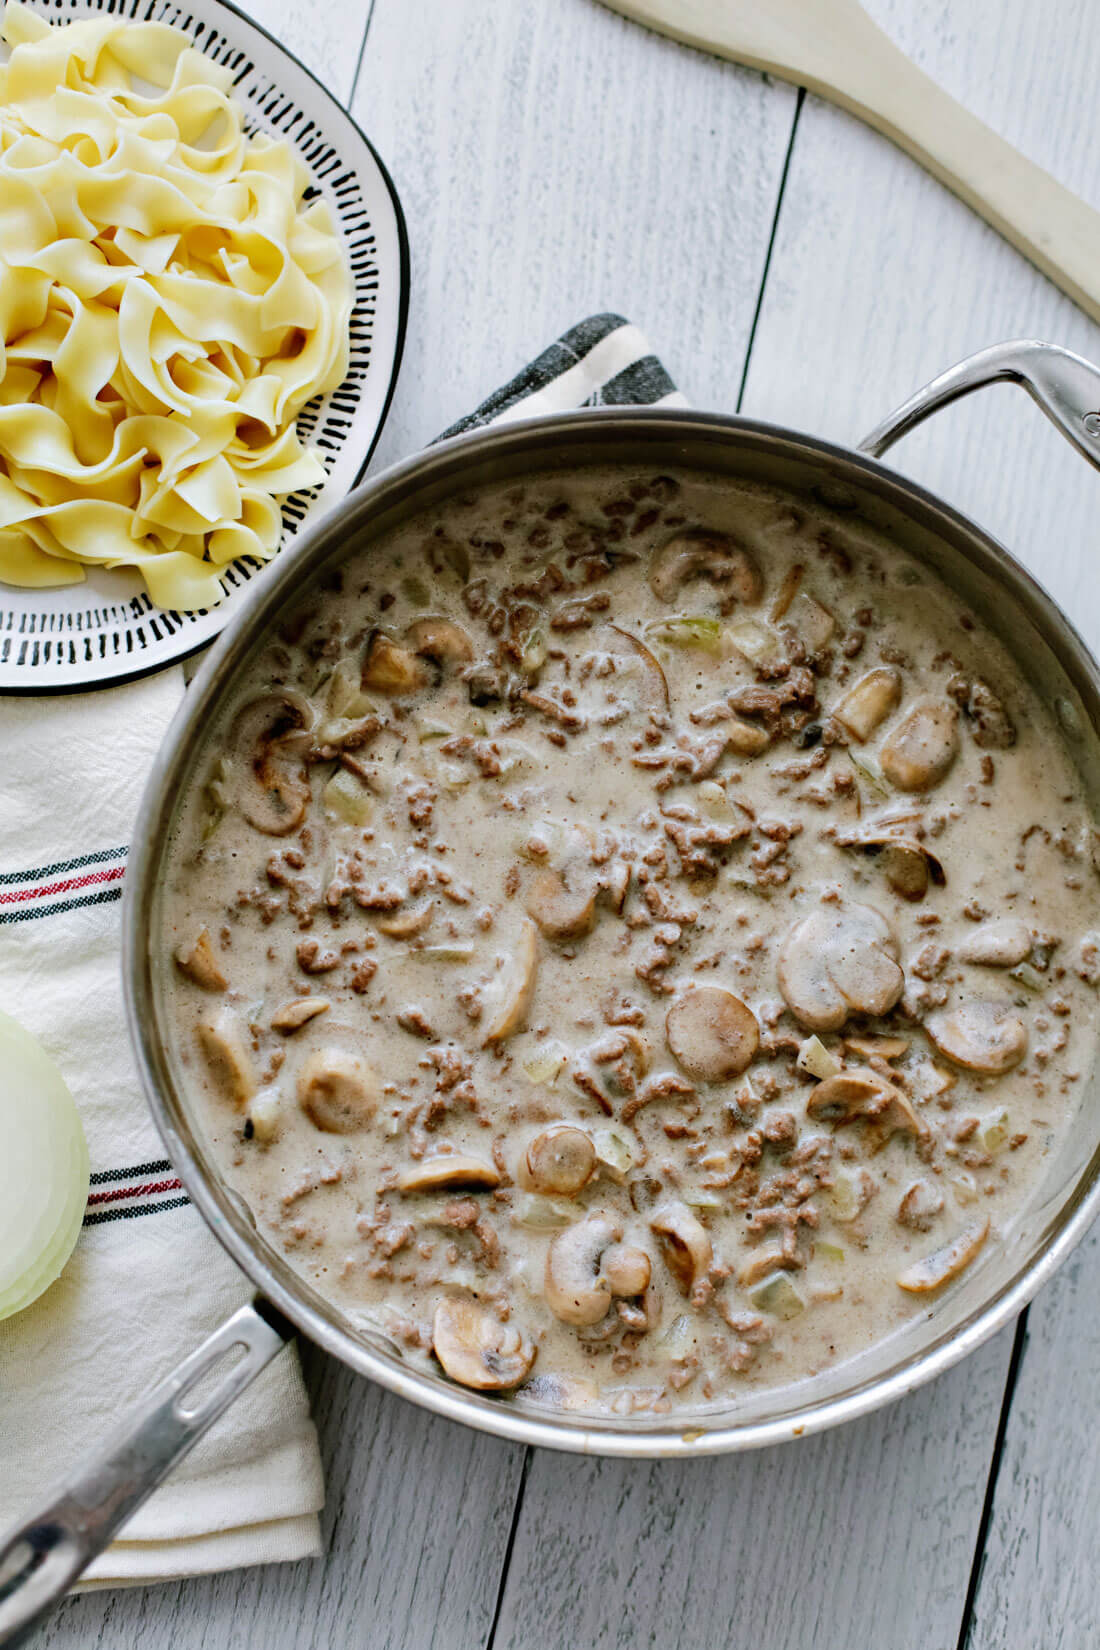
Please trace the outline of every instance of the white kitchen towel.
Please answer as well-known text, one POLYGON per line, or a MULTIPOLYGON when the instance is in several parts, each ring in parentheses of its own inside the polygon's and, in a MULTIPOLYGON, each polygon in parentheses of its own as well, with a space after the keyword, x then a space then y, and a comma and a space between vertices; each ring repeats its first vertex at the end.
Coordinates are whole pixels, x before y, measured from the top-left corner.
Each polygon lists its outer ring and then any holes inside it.
MULTIPOLYGON (((144 1107, 125 1029, 119 970, 119 900, 133 820, 148 769, 185 688, 179 668, 111 690, 69 697, 0 700, 0 1006, 37 1035, 59 1065, 81 1110, 92 1158, 92 1190, 81 1239, 63 1277, 32 1308, 0 1325, 0 1529, 34 1511, 71 1463, 87 1457, 127 1408, 250 1294, 248 1286, 189 1204, 144 1107)), ((160 1580, 318 1554, 323 1484, 315 1434, 295 1354, 288 1350, 264 1373, 135 1516, 118 1542, 86 1572, 85 1584, 107 1586, 160 1580)), ((638 330, 617 315, 600 314, 579 323, 448 433, 581 405, 686 404, 638 330)))

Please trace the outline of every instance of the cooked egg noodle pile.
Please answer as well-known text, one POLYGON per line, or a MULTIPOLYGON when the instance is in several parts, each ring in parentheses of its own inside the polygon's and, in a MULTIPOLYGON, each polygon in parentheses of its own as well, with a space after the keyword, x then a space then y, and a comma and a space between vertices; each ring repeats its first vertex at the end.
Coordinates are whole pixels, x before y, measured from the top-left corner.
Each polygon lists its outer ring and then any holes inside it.
POLYGON ((20 4, 8 4, 0 31, 11 50, 0 84, 0 578, 25 587, 80 583, 85 563, 136 567, 158 605, 192 610, 221 600, 220 569, 242 555, 268 559, 279 546, 279 497, 324 480, 321 459, 298 439, 294 421, 307 400, 340 384, 346 371, 351 280, 328 206, 302 200, 310 175, 285 141, 245 135, 229 72, 192 48, 183 32, 157 23, 128 24, 110 17, 54 28, 20 4))

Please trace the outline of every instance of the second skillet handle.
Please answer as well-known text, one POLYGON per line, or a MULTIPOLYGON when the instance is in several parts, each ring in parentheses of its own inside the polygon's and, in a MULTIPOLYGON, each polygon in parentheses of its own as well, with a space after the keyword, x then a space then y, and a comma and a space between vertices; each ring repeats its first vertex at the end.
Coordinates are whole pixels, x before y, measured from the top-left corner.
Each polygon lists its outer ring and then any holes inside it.
POLYGON ((892 413, 860 443, 860 450, 877 458, 938 409, 994 382, 1013 382, 1022 386, 1061 432, 1095 467, 1100 468, 1100 368, 1062 347, 1034 340, 1016 340, 995 345, 969 357, 929 382, 892 413))
POLYGON ((21 1644, 42 1616, 51 1609, 179 1461, 236 1398, 284 1347, 294 1331, 276 1310, 258 1300, 239 1309, 194 1352, 152 1390, 91 1462, 78 1469, 56 1492, 49 1504, 18 1528, 0 1537, 0 1645, 10 1647, 21 1644))

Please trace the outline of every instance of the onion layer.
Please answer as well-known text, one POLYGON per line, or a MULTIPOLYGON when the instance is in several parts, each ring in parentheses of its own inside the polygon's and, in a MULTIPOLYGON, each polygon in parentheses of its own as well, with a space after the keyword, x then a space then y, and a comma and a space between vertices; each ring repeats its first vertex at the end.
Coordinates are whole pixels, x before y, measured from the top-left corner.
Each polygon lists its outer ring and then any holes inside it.
POLYGON ((36 1040, 8 1015, 0 1013, 0 1317, 7 1318, 32 1303, 56 1280, 70 1256, 80 1230, 89 1190, 89 1157, 79 1114, 60 1072, 36 1040))

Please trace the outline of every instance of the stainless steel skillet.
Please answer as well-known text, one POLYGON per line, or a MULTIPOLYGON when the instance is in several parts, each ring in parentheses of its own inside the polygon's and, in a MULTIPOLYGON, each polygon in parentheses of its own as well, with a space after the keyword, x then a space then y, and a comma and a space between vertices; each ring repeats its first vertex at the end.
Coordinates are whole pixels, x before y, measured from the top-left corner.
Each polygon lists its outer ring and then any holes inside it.
POLYGON ((127 877, 123 963, 132 1040, 150 1106, 171 1157, 203 1218, 260 1292, 154 1390, 95 1459, 77 1471, 39 1514, 0 1544, 0 1644, 16 1644, 103 1548, 177 1461, 298 1330, 355 1369, 431 1410, 501 1436, 547 1447, 620 1456, 681 1457, 740 1450, 807 1435, 878 1408, 953 1365, 1016 1314, 1081 1238, 1100 1208, 1100 1078, 1094 1073, 1079 1113, 1017 1225, 940 1302, 897 1334, 814 1381, 750 1395, 724 1411, 702 1410, 677 1417, 586 1418, 481 1396, 409 1367, 391 1344, 352 1323, 314 1292, 259 1235, 243 1202, 222 1179, 196 1127, 163 1031, 159 906, 169 829, 179 795, 190 784, 213 714, 238 673, 305 584, 413 514, 485 482, 595 464, 683 467, 776 485, 878 528, 937 573, 1002 637, 1033 684, 1057 714, 1094 806, 1100 816, 1100 668, 1068 619, 1008 551, 943 501, 876 462, 894 441, 940 407, 992 381, 1020 383, 1083 455, 1100 469, 1100 369, 1052 345, 1022 341, 984 350, 925 387, 853 451, 746 418, 641 408, 591 410, 489 429, 445 443, 387 472, 348 498, 278 560, 206 660, 164 743, 142 803, 127 877))

